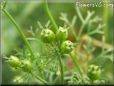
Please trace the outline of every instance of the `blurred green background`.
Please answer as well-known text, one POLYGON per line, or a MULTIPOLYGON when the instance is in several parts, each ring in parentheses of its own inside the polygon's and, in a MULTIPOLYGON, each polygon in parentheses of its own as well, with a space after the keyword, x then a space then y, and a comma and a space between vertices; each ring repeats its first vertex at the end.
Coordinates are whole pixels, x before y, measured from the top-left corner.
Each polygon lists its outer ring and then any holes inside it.
MULTIPOLYGON (((42 3, 37 3, 33 2, 33 3, 26 2, 22 3, 12 2, 8 2, 6 8, 8 11, 14 18, 18 24, 19 25, 26 36, 29 37, 29 34, 27 33, 27 29, 28 31, 32 25, 34 31, 34 28, 38 28, 37 21, 40 21, 42 25, 46 25, 44 24, 49 20, 42 5, 42 3)), ((15 50, 18 50, 23 48, 23 41, 20 36, 14 28, 15 28, 8 18, 2 13, 2 45, 1 43, 2 49, 2 56, 8 56, 13 55, 15 54, 15 50)), ((89 7, 83 8, 84 7, 80 8, 81 12, 84 17, 86 16, 86 12, 89 10, 91 11, 95 11, 95 15, 99 16, 102 20, 103 18, 105 22, 107 27, 105 31, 107 38, 107 43, 111 45, 112 47, 113 43, 113 23, 114 16, 113 15, 113 11, 112 7, 108 7, 106 10, 104 7, 89 7), (107 15, 104 14, 108 13, 107 14, 107 15)), ((68 13, 67 14, 70 21, 74 15, 78 16, 77 15, 75 8, 75 3, 49 3, 49 7, 52 14, 58 26, 63 26, 64 23, 59 19, 61 11, 62 12, 68 13)), ((3 58, 2 65, 2 83, 12 83, 12 80, 15 75, 19 73, 17 73, 13 72, 9 67, 10 66, 3 61, 5 61, 3 58)), ((113 62, 109 60, 107 60, 103 66, 105 67, 106 76, 108 76, 109 82, 112 83, 113 81, 113 62)), ((79 27, 81 24, 81 20, 80 22, 78 18, 78 20, 76 23, 76 29, 80 29, 79 27)), ((101 38, 96 36, 94 36, 99 39, 101 38)), ((96 51, 96 53, 100 53, 98 52, 96 51)), ((86 35, 86 30, 85 33, 86 35)))

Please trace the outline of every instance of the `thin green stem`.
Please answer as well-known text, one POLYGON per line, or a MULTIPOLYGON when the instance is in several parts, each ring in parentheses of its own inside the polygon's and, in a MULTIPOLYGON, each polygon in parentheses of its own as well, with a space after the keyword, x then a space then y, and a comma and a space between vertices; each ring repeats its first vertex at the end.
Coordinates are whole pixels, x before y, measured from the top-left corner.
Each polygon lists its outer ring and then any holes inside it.
POLYGON ((61 74, 61 83, 63 83, 64 79, 64 73, 62 61, 61 56, 59 56, 59 61, 61 74))
POLYGON ((85 25, 85 22, 81 27, 79 32, 78 39, 77 39, 79 43, 80 39, 80 38, 84 29, 85 25))
POLYGON ((56 32, 58 28, 58 27, 53 17, 52 16, 50 11, 48 7, 47 0, 44 0, 44 7, 47 14, 53 25, 54 26, 53 31, 56 32))
POLYGON ((38 63, 36 63, 38 72, 40 76, 40 77, 44 79, 44 76, 42 72, 41 67, 38 66, 38 63))
POLYGON ((37 75, 35 75, 32 71, 31 73, 35 78, 39 80, 44 84, 48 84, 47 81, 46 81, 37 75))
POLYGON ((71 24, 72 28, 71 29, 74 37, 75 39, 76 42, 77 40, 77 35, 75 29, 74 30, 76 22, 77 18, 78 17, 74 16, 72 22, 72 26, 71 24))
POLYGON ((80 66, 80 65, 76 57, 74 57, 70 52, 70 56, 76 68, 82 76, 83 73, 81 69, 80 66))
POLYGON ((15 28, 19 33, 27 46, 30 52, 33 57, 32 59, 35 57, 31 47, 29 43, 26 39, 26 38, 20 28, 16 23, 12 16, 6 11, 8 10, 3 9, 2 10, 4 13, 10 20, 14 25, 16 28, 15 28))
POLYGON ((82 16, 78 6, 76 6, 76 10, 79 17, 82 23, 84 23, 84 19, 83 16, 82 16))
MULTIPOLYGON (((107 26, 108 17, 109 15, 108 10, 108 6, 106 6, 105 8, 104 6, 103 13, 103 23, 106 24, 104 28, 103 27, 104 34, 106 38, 106 41, 109 41, 109 35, 108 31, 109 33, 108 29, 109 29, 107 26)), ((108 0, 104 0, 106 1, 108 0)))

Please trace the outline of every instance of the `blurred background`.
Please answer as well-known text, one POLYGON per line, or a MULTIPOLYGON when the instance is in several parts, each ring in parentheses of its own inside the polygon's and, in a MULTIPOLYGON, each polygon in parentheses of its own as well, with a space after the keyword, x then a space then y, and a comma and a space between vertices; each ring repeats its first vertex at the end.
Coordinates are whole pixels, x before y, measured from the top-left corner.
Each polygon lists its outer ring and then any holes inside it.
MULTIPOLYGON (((32 26, 34 31, 38 26, 37 21, 40 21, 42 25, 45 25, 48 20, 48 18, 42 5, 42 3, 38 3, 32 2, 34 3, 25 2, 21 3, 13 2, 8 2, 6 8, 11 15, 13 16, 17 23, 21 28, 26 37, 28 37, 31 35, 26 31, 30 30, 31 25, 32 26)), ((2 12, 2 33, 1 31, 2 36, 1 40, 2 52, 2 56, 6 56, 15 55, 16 52, 15 51, 23 48, 23 41, 18 33, 14 28, 15 28, 8 18, 2 12)), ((106 39, 106 45, 107 43, 110 47, 108 48, 112 48, 114 39, 113 38, 113 18, 114 20, 113 12, 113 8, 111 7, 105 8, 107 7, 80 7, 80 11, 83 17, 85 18, 87 15, 87 11, 93 11, 95 12, 94 16, 97 16, 102 19, 101 24, 105 23, 107 25, 101 29, 103 29, 103 31, 104 35, 106 39)), ((74 14, 75 15, 77 16, 77 20, 74 28, 77 33, 80 29, 81 25, 82 24, 77 15, 77 13, 75 7, 76 4, 74 3, 49 3, 49 8, 58 26, 63 26, 64 24, 64 22, 59 19, 61 13, 67 13, 69 21, 70 20, 73 18, 74 14)), ((109 83, 113 83, 114 72, 113 71, 113 54, 109 52, 110 56, 103 61, 104 58, 98 59, 92 63, 94 63, 102 66, 104 71, 104 76, 106 76, 109 83)), ((5 61, 5 59, 2 59, 2 83, 6 84, 8 83, 12 83, 12 81, 15 75, 19 74, 14 72, 13 72, 9 66, 5 61)), ((96 46, 96 50, 92 54, 92 58, 94 58, 101 53, 101 48, 96 46)), ((95 35, 91 35, 91 38, 95 38, 97 41, 101 42, 102 37, 98 34, 93 34, 95 35)), ((69 39, 73 41, 76 39, 71 35, 69 35, 69 39)), ((86 32, 87 27, 85 27, 83 33, 83 34, 87 35, 87 30, 86 32)), ((95 28, 98 26, 99 22, 98 22, 94 24, 93 28, 95 28)), ((40 50, 38 46, 37 49, 40 53, 40 50)), ((33 44, 34 49, 35 47, 35 45, 37 44, 33 44)), ((39 45, 40 47, 40 44, 39 45)))

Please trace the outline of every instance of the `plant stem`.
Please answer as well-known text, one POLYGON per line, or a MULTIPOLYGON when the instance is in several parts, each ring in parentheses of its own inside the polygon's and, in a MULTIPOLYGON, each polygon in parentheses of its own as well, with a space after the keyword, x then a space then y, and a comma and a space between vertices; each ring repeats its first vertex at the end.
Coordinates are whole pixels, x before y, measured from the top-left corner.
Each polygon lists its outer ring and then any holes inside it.
POLYGON ((82 76, 83 73, 80 67, 78 62, 77 57, 74 57, 70 52, 70 56, 76 68, 82 76))
POLYGON ((47 14, 53 25, 54 26, 53 31, 56 32, 58 28, 58 27, 55 21, 52 16, 50 11, 48 7, 47 0, 44 0, 44 7, 47 14))
POLYGON ((63 83, 64 79, 64 73, 62 61, 61 56, 59 56, 59 61, 61 74, 61 83, 63 83))
MULTIPOLYGON (((44 0, 44 7, 47 14, 53 25, 54 26, 53 30, 56 34, 56 32, 58 28, 58 27, 52 15, 51 14, 51 13, 48 7, 47 0, 44 0)), ((64 77, 63 66, 61 56, 59 56, 59 62, 61 70, 60 69, 61 73, 61 81, 63 84, 64 77)))
POLYGON ((31 47, 29 43, 26 39, 26 38, 20 28, 16 23, 12 16, 6 11, 8 10, 3 9, 2 10, 5 14, 10 20, 14 25, 16 28, 15 28, 19 33, 27 46, 30 52, 33 57, 32 59, 35 57, 31 47))
MULTIPOLYGON (((107 24, 109 14, 108 11, 109 10, 107 5, 105 8, 104 6, 103 13, 103 23, 106 24, 103 29, 105 37, 107 42, 109 42, 109 33, 108 29, 109 29, 107 26, 108 22, 107 24)), ((108 0, 104 0, 106 1, 108 0)))
POLYGON ((83 16, 82 16, 78 6, 76 6, 77 15, 78 15, 82 23, 84 23, 84 19, 83 16))
POLYGON ((32 71, 31 73, 34 77, 42 82, 42 83, 47 84, 48 84, 47 81, 46 81, 40 77, 35 75, 32 71))
POLYGON ((36 63, 38 72, 40 76, 40 77, 44 79, 44 76, 41 69, 38 65, 38 63, 36 63))

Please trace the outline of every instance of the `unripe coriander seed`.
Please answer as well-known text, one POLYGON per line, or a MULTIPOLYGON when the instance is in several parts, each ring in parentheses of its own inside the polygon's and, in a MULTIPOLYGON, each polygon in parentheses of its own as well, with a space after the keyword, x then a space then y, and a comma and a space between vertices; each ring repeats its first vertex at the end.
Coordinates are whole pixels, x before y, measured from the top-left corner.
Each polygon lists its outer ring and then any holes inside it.
POLYGON ((32 63, 28 60, 23 60, 22 63, 22 67, 23 71, 27 72, 31 72, 32 68, 32 63))
POLYGON ((90 65, 88 69, 88 73, 87 73, 89 78, 92 80, 98 80, 100 78, 101 74, 101 70, 99 66, 94 65, 90 65))
POLYGON ((41 40, 45 43, 50 43, 50 42, 54 41, 55 37, 55 36, 54 32, 49 29, 44 29, 42 30, 40 36, 41 34, 41 40))
POLYGON ((11 65, 10 66, 15 68, 19 67, 20 63, 20 59, 19 61, 18 57, 14 56, 10 56, 10 57, 7 62, 11 65))
POLYGON ((61 51, 62 53, 66 53, 66 54, 71 52, 74 48, 74 45, 71 41, 67 40, 68 41, 64 41, 61 45, 61 51))
POLYGON ((56 36, 57 40, 63 41, 67 39, 68 35, 68 30, 62 27, 59 27, 59 28, 56 33, 56 36))

